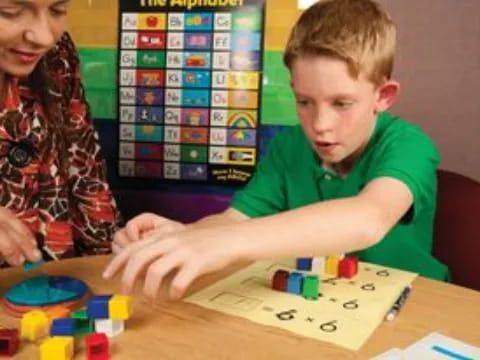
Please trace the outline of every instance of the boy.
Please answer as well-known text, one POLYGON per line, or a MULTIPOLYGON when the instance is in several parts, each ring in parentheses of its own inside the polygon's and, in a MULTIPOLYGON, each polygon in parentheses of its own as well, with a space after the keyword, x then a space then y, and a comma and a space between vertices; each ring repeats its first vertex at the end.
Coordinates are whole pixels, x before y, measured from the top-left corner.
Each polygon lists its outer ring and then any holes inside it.
POLYGON ((145 274, 144 293, 155 297, 164 276, 173 270, 177 270, 170 287, 170 297, 179 298, 192 281, 201 274, 217 270, 239 260, 254 260, 278 257, 302 257, 354 252, 363 260, 413 271, 437 279, 446 279, 448 269, 430 255, 436 194, 436 170, 440 157, 430 139, 418 128, 384 112, 393 104, 399 94, 399 84, 391 78, 395 41, 395 28, 388 16, 371 0, 329 0, 318 2, 303 13, 291 33, 283 60, 291 73, 291 85, 296 98, 298 115, 301 125, 281 134, 272 140, 267 153, 249 184, 235 196, 230 208, 221 214, 208 217, 195 224, 186 226, 151 214, 144 214, 130 221, 126 228, 117 233, 114 241, 118 250, 126 246, 105 270, 104 276, 110 278, 124 266, 123 290, 129 292, 140 274, 145 274))

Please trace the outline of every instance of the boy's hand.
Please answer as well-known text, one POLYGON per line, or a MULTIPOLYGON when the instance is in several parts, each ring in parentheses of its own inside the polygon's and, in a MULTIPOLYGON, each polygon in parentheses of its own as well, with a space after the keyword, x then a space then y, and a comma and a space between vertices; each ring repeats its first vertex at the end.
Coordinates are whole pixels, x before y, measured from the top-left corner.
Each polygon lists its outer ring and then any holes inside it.
POLYGON ((37 243, 32 233, 24 223, 16 217, 16 215, 6 208, 0 206, 0 255, 11 265, 15 266, 22 265, 26 260, 33 261, 37 261, 41 259, 41 254, 37 247, 37 243))
POLYGON ((112 249, 115 254, 119 253, 123 249, 130 244, 141 240, 148 234, 152 232, 159 236, 176 231, 180 231, 186 228, 184 224, 150 213, 144 213, 139 215, 128 221, 125 227, 115 233, 112 245, 112 249))
POLYGON ((148 296, 155 297, 165 276, 176 269, 176 273, 171 283, 169 294, 171 298, 177 299, 181 297, 193 280, 203 274, 215 271, 227 266, 240 258, 241 248, 245 242, 236 240, 228 228, 223 226, 214 228, 188 229, 184 231, 159 236, 155 233, 138 242, 130 244, 110 262, 103 274, 104 278, 110 279, 123 268, 122 287, 124 292, 131 292, 136 281, 141 277, 145 276, 143 292, 148 296))

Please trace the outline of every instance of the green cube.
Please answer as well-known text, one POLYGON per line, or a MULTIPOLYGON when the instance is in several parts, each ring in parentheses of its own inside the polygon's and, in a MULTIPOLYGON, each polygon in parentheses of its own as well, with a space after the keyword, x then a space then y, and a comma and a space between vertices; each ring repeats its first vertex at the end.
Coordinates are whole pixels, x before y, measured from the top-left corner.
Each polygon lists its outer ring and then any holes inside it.
POLYGON ((94 331, 93 326, 93 322, 88 316, 86 308, 82 308, 75 311, 71 314, 71 318, 75 319, 75 333, 76 335, 93 333, 94 331))
POLYGON ((302 296, 307 299, 312 300, 317 300, 319 296, 319 280, 318 275, 309 275, 305 277, 304 278, 302 292, 302 296))

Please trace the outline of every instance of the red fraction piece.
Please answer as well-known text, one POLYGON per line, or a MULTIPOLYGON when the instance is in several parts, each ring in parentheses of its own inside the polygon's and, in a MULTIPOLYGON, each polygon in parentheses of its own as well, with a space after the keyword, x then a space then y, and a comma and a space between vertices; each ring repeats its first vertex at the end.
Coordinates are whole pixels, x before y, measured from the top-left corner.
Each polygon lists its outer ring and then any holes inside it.
POLYGON ((87 292, 84 296, 78 299, 66 302, 45 306, 37 306, 19 305, 13 304, 4 297, 0 298, 0 303, 8 314, 14 317, 20 318, 25 313, 31 310, 36 309, 40 309, 46 311, 60 305, 66 307, 72 311, 80 308, 85 306, 87 299, 91 297, 91 293, 87 292))

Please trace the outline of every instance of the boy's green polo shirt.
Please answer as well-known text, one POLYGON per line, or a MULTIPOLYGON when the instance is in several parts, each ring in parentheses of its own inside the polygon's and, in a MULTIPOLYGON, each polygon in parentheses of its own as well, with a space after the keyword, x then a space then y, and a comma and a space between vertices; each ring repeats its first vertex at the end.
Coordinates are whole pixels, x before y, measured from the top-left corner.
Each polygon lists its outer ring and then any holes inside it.
POLYGON ((376 245, 356 253, 361 260, 412 271, 431 278, 445 280, 448 276, 448 269, 431 255, 433 223, 435 213, 437 184, 436 171, 439 161, 439 155, 432 141, 417 127, 385 112, 378 116, 374 133, 367 147, 348 175, 343 178, 322 168, 321 161, 315 153, 300 126, 296 126, 272 139, 265 157, 259 164, 255 175, 244 189, 235 194, 231 206, 250 217, 258 217, 277 213, 325 200, 355 196, 372 179, 385 176, 393 177, 405 183, 414 195, 414 205, 405 217, 376 245))

